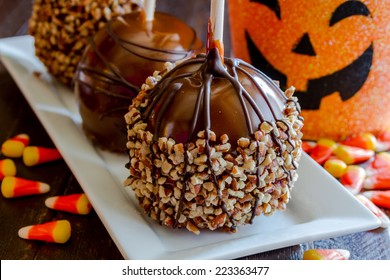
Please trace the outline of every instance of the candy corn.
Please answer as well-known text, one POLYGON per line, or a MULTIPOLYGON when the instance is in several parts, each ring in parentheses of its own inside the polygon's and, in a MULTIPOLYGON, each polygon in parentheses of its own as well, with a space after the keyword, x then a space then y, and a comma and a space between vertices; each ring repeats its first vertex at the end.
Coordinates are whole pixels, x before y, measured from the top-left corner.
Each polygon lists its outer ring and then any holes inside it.
POLYGON ((359 193, 362 189, 364 181, 366 174, 365 169, 359 166, 355 165, 349 165, 351 166, 347 166, 345 173, 340 177, 340 181, 343 186, 348 189, 351 193, 355 194, 359 193))
POLYGON ((349 146, 357 147, 362 149, 375 151, 376 149, 377 144, 377 140, 375 136, 373 134, 369 133, 363 133, 356 136, 350 137, 339 143, 341 144, 349 146))
POLYGON ((378 133, 377 138, 378 140, 383 141, 389 141, 390 143, 390 131, 384 131, 380 133, 378 133))
POLYGON ((42 182, 26 180, 26 179, 15 177, 5 177, 1 184, 1 189, 2 195, 6 198, 12 198, 31 195, 41 194, 49 192, 50 188, 48 184, 42 182))
POLYGON ((321 165, 327 160, 330 158, 334 150, 336 149, 337 145, 335 141, 328 139, 319 139, 315 147, 311 150, 310 155, 315 161, 321 165))
POLYGON ((348 260, 350 256, 350 252, 348 250, 340 249, 311 249, 306 251, 305 251, 303 256, 303 260, 348 260))
POLYGON ((92 207, 86 195, 84 194, 72 194, 74 195, 59 196, 51 197, 47 199, 46 198, 45 204, 47 207, 56 210, 64 211, 72 213, 77 214, 85 215, 90 213, 92 208, 92 207))
POLYGON ((366 166, 367 175, 369 176, 373 174, 384 172, 390 173, 390 153, 386 152, 382 152, 377 154, 376 153, 374 160, 368 164, 367 168, 366 166))
POLYGON ((377 206, 364 196, 360 194, 355 197, 365 206, 377 217, 378 217, 381 222, 381 227, 383 228, 387 228, 390 224, 390 220, 388 216, 379 208, 377 206))
POLYGON ((364 185, 363 185, 365 189, 374 190, 390 190, 390 171, 386 172, 383 172, 374 174, 370 176, 364 180, 364 185))
POLYGON ((71 226, 68 220, 59 220, 55 221, 41 224, 27 226, 19 229, 18 233, 19 237, 24 239, 35 240, 58 243, 64 243, 68 241, 71 235, 71 226))
POLYGON ((24 149, 23 154, 23 161, 26 166, 33 166, 51 161, 58 160, 62 158, 62 157, 58 150, 56 149, 50 148, 46 148, 34 146, 29 146, 24 149))
POLYGON ((339 144, 335 150, 334 149, 334 153, 338 158, 342 160, 347 164, 355 164, 363 162, 368 160, 372 157, 373 157, 375 153, 371 150, 367 150, 359 148, 343 145, 339 144))
POLYGON ((340 178, 345 172, 347 168, 347 164, 343 161, 339 159, 331 159, 333 158, 329 159, 324 163, 324 167, 330 174, 336 178, 340 178))
POLYGON ((1 149, 1 153, 5 156, 15 158, 21 157, 23 153, 24 148, 29 144, 30 139, 28 135, 26 134, 19 134, 14 137, 9 139, 3 143, 1 149))
POLYGON ((310 153, 316 144, 315 142, 307 141, 302 141, 302 150, 307 153, 310 154, 310 153))
POLYGON ((0 180, 7 176, 15 176, 16 174, 16 167, 14 161, 10 159, 3 159, 5 160, 0 160, 0 180))
POLYGON ((377 136, 377 144, 376 151, 379 152, 386 151, 390 150, 390 131, 384 131, 386 132, 379 133, 377 136))
POLYGON ((363 195, 373 202, 376 206, 386 208, 390 208, 390 190, 386 191, 367 191, 362 193, 363 195))

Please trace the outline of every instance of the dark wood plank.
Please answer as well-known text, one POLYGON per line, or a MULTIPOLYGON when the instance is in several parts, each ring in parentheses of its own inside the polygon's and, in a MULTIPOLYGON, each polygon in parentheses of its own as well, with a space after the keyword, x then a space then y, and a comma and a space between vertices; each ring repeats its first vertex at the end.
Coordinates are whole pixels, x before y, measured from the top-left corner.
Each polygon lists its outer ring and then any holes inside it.
POLYGON ((0 38, 5 37, 20 35, 27 31, 26 24, 31 14, 32 1, 28 0, 14 0, 10 1, 0 1, 0 38))
MULTIPOLYGON (((66 244, 62 245, 52 244, 46 243, 42 245, 36 256, 36 259, 69 259, 73 260, 92 259, 111 259, 118 260, 123 258, 116 246, 102 224, 95 211, 85 216, 75 215, 51 210, 55 216, 55 219, 68 219, 72 226, 72 237, 66 244)), ((66 188, 63 193, 65 195, 83 192, 73 175, 67 183, 66 188)))
MULTIPOLYGON (((17 176, 28 179, 46 182, 51 186, 51 190, 48 194, 12 199, 6 199, 0 195, 0 227, 2 231, 0 246, 0 259, 122 259, 121 255, 95 212, 85 216, 81 216, 54 211, 45 207, 44 201, 47 197, 82 192, 81 188, 64 161, 59 161, 33 167, 26 167, 20 159, 13 159, 17 167, 17 176), (36 224, 59 219, 68 219, 72 225, 72 238, 67 244, 53 244, 41 242, 27 241, 19 238, 17 234, 18 229, 27 225, 36 224)), ((1 90, 0 115, 1 124, 0 135, 0 144, 8 138, 19 133, 27 133, 31 138, 31 145, 36 145, 48 147, 55 147, 51 140, 12 79, 8 73, 0 72, 0 86, 1 90)))

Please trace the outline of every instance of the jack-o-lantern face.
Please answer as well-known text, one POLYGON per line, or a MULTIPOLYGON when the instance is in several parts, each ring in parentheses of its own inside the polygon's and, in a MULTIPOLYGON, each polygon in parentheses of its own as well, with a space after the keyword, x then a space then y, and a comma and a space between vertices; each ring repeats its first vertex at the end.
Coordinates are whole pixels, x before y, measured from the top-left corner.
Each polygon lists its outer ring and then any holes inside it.
MULTIPOLYGON (((232 42, 234 55, 250 62, 273 79, 278 80, 284 89, 292 85, 296 88, 296 94, 302 107, 307 124, 307 116, 316 117, 315 123, 324 108, 327 114, 333 110, 336 114, 335 106, 341 106, 353 101, 358 94, 367 88, 375 69, 374 60, 385 55, 376 40, 381 39, 383 44, 383 36, 389 42, 389 32, 388 23, 384 23, 383 14, 379 9, 384 9, 387 1, 373 0, 352 1, 340 0, 308 1, 298 0, 230 0, 230 11, 232 30, 232 42)), ((346 135, 350 132, 339 132, 334 138, 346 135)), ((382 78, 376 78, 378 83, 382 78)), ((351 128, 348 124, 344 128, 351 128)), ((387 126, 390 127, 390 119, 387 126)))
POLYGON ((248 26, 245 33, 251 60, 257 68, 262 69, 274 79, 280 81, 282 87, 293 84, 297 90, 297 95, 303 109, 319 109, 322 97, 339 91, 342 100, 347 100, 359 90, 366 80, 371 67, 373 52, 372 39, 372 20, 367 6, 360 1, 319 1, 315 5, 311 4, 306 7, 299 5, 291 5, 292 1, 286 2, 275 0, 251 0, 250 5, 254 6, 253 11, 264 9, 264 17, 269 16, 275 21, 275 30, 270 26, 273 40, 266 40, 264 36, 256 36, 259 30, 253 24, 248 26), (281 44, 278 52, 285 54, 282 60, 273 55, 276 41, 286 42, 281 44), (347 36, 344 28, 355 34, 364 32, 361 38, 347 36), (292 12, 292 9, 299 9, 299 16, 292 12), (348 50, 344 52, 339 50, 345 49, 348 45, 348 50), (286 65, 283 60, 288 60, 290 63, 286 65))

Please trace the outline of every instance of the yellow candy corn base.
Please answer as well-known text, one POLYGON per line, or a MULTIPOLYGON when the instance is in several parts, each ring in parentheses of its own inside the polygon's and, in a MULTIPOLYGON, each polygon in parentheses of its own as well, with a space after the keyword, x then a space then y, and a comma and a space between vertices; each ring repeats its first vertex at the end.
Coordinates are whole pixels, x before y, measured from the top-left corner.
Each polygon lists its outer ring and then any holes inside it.
POLYGON ((77 202, 77 209, 79 214, 81 214, 85 215, 90 213, 92 208, 90 203, 86 195, 84 194, 82 194, 77 202))
POLYGON ((5 160, 0 160, 0 180, 5 177, 8 176, 15 176, 16 174, 16 166, 13 160, 9 159, 3 159, 5 160))
POLYGON ((70 238, 71 234, 71 226, 69 222, 70 221, 64 220, 59 220, 61 221, 57 221, 57 225, 56 226, 53 230, 53 238, 56 243, 63 243, 67 242, 70 238))
POLYGON ((1 148, 1 151, 4 156, 14 158, 18 158, 22 156, 25 145, 21 142, 13 140, 6 140, 8 141, 4 142, 1 148))

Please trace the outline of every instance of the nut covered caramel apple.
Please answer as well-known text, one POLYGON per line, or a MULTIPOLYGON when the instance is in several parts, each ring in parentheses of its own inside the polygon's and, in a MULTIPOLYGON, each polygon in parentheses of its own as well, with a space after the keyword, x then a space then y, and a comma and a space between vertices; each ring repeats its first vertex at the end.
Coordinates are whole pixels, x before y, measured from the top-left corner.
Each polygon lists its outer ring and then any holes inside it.
POLYGON ((199 55, 180 64, 160 77, 156 74, 148 79, 138 96, 134 99, 125 117, 128 128, 129 169, 130 175, 124 184, 132 188, 146 214, 161 224, 175 228, 185 228, 198 235, 201 229, 218 230, 235 232, 238 226, 252 223, 253 219, 261 214, 270 215, 276 210, 284 210, 291 196, 291 190, 297 178, 297 168, 301 153, 301 130, 304 120, 299 116, 300 108, 291 88, 284 94, 275 83, 258 70, 241 60, 226 58, 222 62, 217 49, 211 49, 207 56, 199 55))
POLYGON ((102 28, 108 21, 117 16, 139 10, 141 5, 142 1, 138 0, 74 0, 70 1, 34 0, 31 17, 29 23, 29 34, 34 37, 35 54, 46 67, 49 73, 50 73, 67 86, 71 86, 76 70, 77 66, 88 43, 89 37, 94 36, 98 30, 102 28))
POLYGON ((136 12, 121 16, 107 23, 106 27, 98 32, 87 48, 78 67, 75 82, 75 90, 79 103, 79 109, 83 122, 83 128, 88 137, 101 147, 116 152, 126 152, 126 126, 123 117, 131 103, 131 99, 136 96, 146 78, 156 70, 162 71, 166 62, 172 62, 188 58, 198 53, 203 49, 203 45, 192 28, 177 18, 167 14, 156 12, 152 22, 143 21, 142 13, 136 12))

